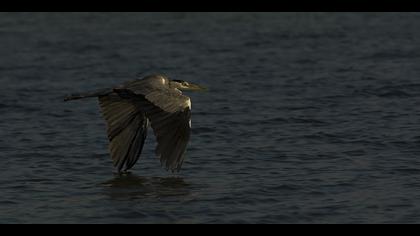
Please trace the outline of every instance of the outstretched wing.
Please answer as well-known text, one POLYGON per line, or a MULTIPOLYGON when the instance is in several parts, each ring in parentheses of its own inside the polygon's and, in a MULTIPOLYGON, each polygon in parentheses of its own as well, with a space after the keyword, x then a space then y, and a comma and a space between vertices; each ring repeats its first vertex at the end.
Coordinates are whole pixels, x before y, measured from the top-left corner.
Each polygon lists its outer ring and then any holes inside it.
POLYGON ((162 165, 165 165, 166 169, 176 170, 179 171, 182 165, 186 148, 190 137, 191 111, 191 107, 190 98, 178 93, 171 91, 164 92, 160 91, 156 91, 148 94, 145 98, 153 104, 146 112, 147 115, 151 122, 151 126, 154 131, 158 144, 156 148, 156 153, 160 158, 162 165))
POLYGON ((135 98, 137 107, 144 111, 151 124, 153 130, 157 139, 156 155, 160 158, 161 164, 172 171, 179 171, 182 165, 184 158, 184 154, 190 137, 191 121, 191 107, 190 98, 181 94, 179 91, 167 89, 157 89, 144 95, 140 94, 135 94, 129 90, 121 90, 120 93, 125 95, 130 94, 135 98))
POLYGON ((121 98, 117 93, 111 93, 108 95, 98 97, 102 112, 107 124, 107 128, 108 138, 110 142, 109 147, 114 166, 117 167, 118 171, 130 169, 138 160, 146 138, 148 122, 144 112, 138 109, 137 105, 134 105, 131 99, 121 98))

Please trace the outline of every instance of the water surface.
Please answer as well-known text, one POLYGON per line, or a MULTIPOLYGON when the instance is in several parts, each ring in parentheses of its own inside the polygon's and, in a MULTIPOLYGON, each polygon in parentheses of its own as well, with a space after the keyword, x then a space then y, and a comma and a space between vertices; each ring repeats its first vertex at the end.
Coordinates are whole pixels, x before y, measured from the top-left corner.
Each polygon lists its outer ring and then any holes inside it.
POLYGON ((413 13, 96 13, 0 13, 0 114, 0 223, 420 223, 420 129, 419 124, 420 110, 420 14, 413 13), (166 172, 154 155, 155 141, 151 129, 140 160, 129 175, 116 176, 107 149, 106 128, 95 99, 65 103, 61 99, 68 93, 113 86, 134 78, 137 74, 164 73, 172 77, 205 85, 210 89, 208 93, 186 93, 192 97, 192 136, 182 171, 176 175, 166 172))

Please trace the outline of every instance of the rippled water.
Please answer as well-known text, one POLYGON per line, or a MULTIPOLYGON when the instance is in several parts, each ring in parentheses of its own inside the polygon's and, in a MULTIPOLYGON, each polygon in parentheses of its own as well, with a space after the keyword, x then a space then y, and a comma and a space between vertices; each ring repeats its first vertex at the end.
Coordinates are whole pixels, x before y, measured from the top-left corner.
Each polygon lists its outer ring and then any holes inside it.
POLYGON ((420 13, 366 13, 152 13, 0 13, 0 20, 0 134, 0 223, 386 223, 420 223, 420 110, 420 13), (157 72, 210 87, 208 93, 187 93, 192 97, 193 119, 191 140, 181 174, 174 175, 165 171, 153 153, 155 142, 151 129, 140 160, 128 176, 116 176, 108 153, 105 126, 95 99, 65 103, 61 99, 68 93, 112 86, 134 78, 137 73, 144 75, 157 72))

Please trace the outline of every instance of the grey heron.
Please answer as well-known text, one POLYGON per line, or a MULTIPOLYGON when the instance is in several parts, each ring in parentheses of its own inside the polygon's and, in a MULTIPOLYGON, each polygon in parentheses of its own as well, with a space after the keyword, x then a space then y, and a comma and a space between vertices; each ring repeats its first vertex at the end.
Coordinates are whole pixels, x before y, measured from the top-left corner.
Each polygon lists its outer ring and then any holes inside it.
POLYGON ((182 94, 181 90, 205 90, 205 88, 195 84, 180 80, 173 80, 163 75, 151 75, 143 78, 127 82, 117 87, 90 92, 70 95, 65 98, 64 101, 93 97, 98 97, 100 108, 107 125, 107 133, 109 141, 109 150, 114 165, 119 172, 132 168, 139 158, 145 141, 149 124, 152 128, 157 140, 157 146, 155 150, 156 155, 160 158, 161 165, 166 167, 166 170, 176 171, 179 172, 184 159, 184 154, 190 137, 191 121, 191 102, 190 98, 182 94))

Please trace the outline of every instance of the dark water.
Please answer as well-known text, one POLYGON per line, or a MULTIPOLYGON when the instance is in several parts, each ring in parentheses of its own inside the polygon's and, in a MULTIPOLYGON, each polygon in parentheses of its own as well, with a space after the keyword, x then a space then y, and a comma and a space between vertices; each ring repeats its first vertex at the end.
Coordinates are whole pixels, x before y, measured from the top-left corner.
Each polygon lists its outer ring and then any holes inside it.
POLYGON ((366 13, 278 13, 244 14, 174 13, 104 14, 34 13, 30 14, 0 13, 0 156, 0 223, 420 223, 420 14, 366 13), (210 88, 209 93, 191 93, 193 113, 192 136, 181 174, 174 175, 165 171, 153 153, 155 142, 151 130, 141 158, 129 176, 116 176, 108 153, 105 126, 95 99, 65 103, 61 99, 68 93, 112 86, 134 78, 137 73, 144 74, 162 72, 172 77, 202 84, 210 88))

